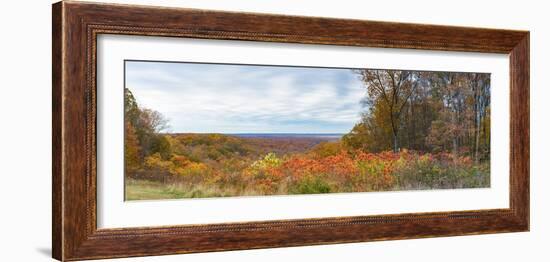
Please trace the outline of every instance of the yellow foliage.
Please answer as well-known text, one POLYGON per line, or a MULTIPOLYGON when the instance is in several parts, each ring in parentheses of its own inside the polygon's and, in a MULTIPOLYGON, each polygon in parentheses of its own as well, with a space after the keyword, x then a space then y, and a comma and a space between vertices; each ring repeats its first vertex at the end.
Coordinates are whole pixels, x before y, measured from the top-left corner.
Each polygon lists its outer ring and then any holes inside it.
POLYGON ((144 163, 146 168, 159 171, 168 171, 174 167, 174 166, 173 162, 169 161, 163 160, 159 152, 145 158, 144 163))

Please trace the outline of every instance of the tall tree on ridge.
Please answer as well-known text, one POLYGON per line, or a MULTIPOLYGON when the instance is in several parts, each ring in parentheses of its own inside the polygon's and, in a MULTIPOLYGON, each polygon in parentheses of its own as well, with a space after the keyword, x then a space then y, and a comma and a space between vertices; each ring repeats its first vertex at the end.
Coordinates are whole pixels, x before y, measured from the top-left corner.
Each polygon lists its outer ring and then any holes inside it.
POLYGON ((374 70, 368 69, 358 71, 358 72, 367 90, 367 96, 365 99, 370 100, 369 104, 374 104, 379 100, 384 106, 379 107, 385 112, 381 112, 389 118, 391 130, 393 149, 394 153, 399 150, 399 143, 398 139, 401 126, 401 117, 403 110, 412 94, 414 93, 418 83, 418 72, 402 70, 374 70))

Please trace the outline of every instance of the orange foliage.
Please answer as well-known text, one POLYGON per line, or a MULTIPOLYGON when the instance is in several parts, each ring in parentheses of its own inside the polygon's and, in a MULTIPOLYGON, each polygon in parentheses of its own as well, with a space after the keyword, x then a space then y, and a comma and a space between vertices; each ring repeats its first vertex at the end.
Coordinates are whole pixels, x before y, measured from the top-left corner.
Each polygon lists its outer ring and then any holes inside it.
POLYGON ((204 140, 199 143, 194 138, 182 145, 180 140, 190 138, 186 136, 175 136, 169 140, 176 150, 169 159, 164 160, 158 152, 145 158, 142 172, 163 175, 178 183, 217 190, 225 195, 247 195, 300 194, 338 192, 361 192, 427 188, 479 187, 481 179, 480 174, 488 174, 488 169, 474 163, 470 157, 443 152, 432 154, 403 149, 398 152, 388 151, 372 153, 359 149, 346 149, 341 147, 339 143, 324 143, 305 152, 280 154, 274 152, 252 154, 239 143, 236 138, 229 138, 222 143, 224 136, 217 135, 201 136, 204 140), (196 149, 215 149, 221 156, 213 160, 201 152, 193 154, 196 149))

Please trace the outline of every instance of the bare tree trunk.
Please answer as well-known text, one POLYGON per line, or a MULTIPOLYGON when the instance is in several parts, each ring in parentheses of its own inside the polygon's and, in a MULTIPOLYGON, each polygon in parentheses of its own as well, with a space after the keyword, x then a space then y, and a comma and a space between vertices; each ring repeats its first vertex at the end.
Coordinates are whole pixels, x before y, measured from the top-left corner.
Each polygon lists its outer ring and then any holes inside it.
MULTIPOLYGON (((393 111, 392 112, 390 116, 393 137, 393 152, 397 153, 398 152, 397 147, 398 149, 397 140, 398 132, 394 118, 394 116, 393 111)), ((391 106, 390 109, 391 110, 393 110, 393 109, 391 106)))
MULTIPOLYGON (((456 155, 458 154, 458 150, 459 144, 458 146, 459 140, 458 142, 459 137, 456 133, 457 132, 453 132, 455 133, 453 138, 453 154, 456 155)), ((454 126, 458 125, 457 119, 456 112, 452 112, 454 113, 451 113, 452 118, 451 120, 454 126)))
POLYGON ((393 152, 398 152, 398 132, 392 120, 392 126, 393 142, 393 152))
POLYGON ((476 125, 475 143, 475 154, 474 159, 476 164, 480 163, 479 162, 479 148, 480 130, 480 124, 481 120, 480 117, 475 116, 478 119, 476 125))
POLYGON ((414 110, 414 106, 411 98, 409 102, 410 110, 409 108, 410 114, 410 127, 412 135, 409 136, 409 149, 414 148, 412 149, 418 150, 416 141, 417 135, 415 114, 414 110), (411 138, 412 136, 412 140, 411 138))

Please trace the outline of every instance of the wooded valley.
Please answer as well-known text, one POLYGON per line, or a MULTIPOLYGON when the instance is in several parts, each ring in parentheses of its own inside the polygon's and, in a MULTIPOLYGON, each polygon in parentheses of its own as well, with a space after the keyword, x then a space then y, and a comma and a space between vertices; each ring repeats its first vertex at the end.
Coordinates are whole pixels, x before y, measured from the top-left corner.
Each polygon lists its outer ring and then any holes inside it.
POLYGON ((365 69, 352 71, 361 81, 364 95, 361 99, 360 121, 338 139, 326 139, 316 135, 295 137, 281 135, 277 137, 245 136, 216 133, 167 133, 168 121, 160 112, 140 106, 130 89, 125 88, 125 145, 124 149, 126 188, 126 200, 302 194, 385 191, 392 190, 447 189, 490 187, 490 74, 481 73, 433 72, 422 71, 365 69))

